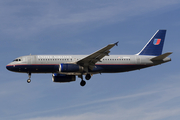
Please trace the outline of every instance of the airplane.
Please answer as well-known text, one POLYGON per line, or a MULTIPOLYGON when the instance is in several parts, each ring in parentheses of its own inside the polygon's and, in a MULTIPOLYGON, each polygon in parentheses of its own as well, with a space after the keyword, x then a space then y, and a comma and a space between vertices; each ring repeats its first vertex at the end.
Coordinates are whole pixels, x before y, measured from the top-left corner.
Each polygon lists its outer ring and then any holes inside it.
POLYGON ((85 75, 85 79, 88 80, 92 78, 90 77, 94 74, 109 73, 113 73, 126 72, 154 66, 171 61, 171 58, 167 57, 173 52, 169 52, 162 54, 163 47, 166 33, 166 30, 157 30, 157 31, 147 43, 140 52, 134 55, 109 55, 111 47, 112 48, 118 45, 118 42, 114 43, 115 44, 110 44, 95 52, 89 55, 30 55, 18 57, 6 66, 7 69, 14 72, 27 73, 29 78, 26 83, 31 83, 31 74, 34 73, 52 73, 52 81, 60 83, 69 82, 75 81, 77 76, 82 79, 81 80, 80 85, 85 87, 86 82, 83 78, 83 75, 85 75))

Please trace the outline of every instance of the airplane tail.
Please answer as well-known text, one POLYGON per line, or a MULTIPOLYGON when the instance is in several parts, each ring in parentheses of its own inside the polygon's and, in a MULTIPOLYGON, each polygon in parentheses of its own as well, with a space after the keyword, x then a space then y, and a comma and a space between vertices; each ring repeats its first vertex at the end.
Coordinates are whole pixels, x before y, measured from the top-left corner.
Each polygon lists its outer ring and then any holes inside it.
POLYGON ((148 42, 144 47, 137 55, 147 55, 158 56, 162 54, 163 47, 166 33, 166 30, 158 30, 148 42))

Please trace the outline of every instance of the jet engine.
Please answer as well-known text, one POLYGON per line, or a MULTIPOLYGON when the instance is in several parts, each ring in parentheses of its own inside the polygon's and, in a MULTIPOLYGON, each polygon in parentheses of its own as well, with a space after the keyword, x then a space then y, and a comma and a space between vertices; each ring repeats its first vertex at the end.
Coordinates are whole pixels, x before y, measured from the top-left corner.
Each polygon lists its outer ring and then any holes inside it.
POLYGON ((71 64, 63 63, 59 65, 59 71, 62 72, 82 72, 83 71, 83 67, 80 66, 76 64, 71 64))
POLYGON ((61 82, 59 83, 68 82, 75 81, 76 79, 75 75, 70 75, 58 74, 54 73, 52 76, 52 81, 55 82, 61 82))

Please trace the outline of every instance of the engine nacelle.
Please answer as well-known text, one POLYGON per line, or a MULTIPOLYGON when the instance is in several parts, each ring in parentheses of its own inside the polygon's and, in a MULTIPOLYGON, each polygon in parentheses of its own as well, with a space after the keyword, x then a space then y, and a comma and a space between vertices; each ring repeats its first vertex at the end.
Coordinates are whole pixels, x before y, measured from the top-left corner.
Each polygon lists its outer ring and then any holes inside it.
POLYGON ((52 76, 52 81, 55 82, 61 82, 59 83, 64 82, 69 82, 77 80, 76 79, 75 75, 68 75, 58 74, 54 73, 52 76))
POLYGON ((62 72, 82 72, 83 71, 83 67, 80 66, 76 64, 71 64, 63 63, 59 65, 59 71, 62 72))

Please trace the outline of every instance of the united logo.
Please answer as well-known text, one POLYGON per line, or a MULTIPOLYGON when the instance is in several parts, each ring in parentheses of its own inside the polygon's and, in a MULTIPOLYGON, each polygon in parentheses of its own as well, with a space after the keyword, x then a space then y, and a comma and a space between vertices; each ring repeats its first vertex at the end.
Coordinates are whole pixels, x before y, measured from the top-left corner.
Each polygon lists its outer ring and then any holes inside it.
POLYGON ((159 45, 161 41, 161 39, 154 39, 153 45, 154 44, 155 45, 159 45))

